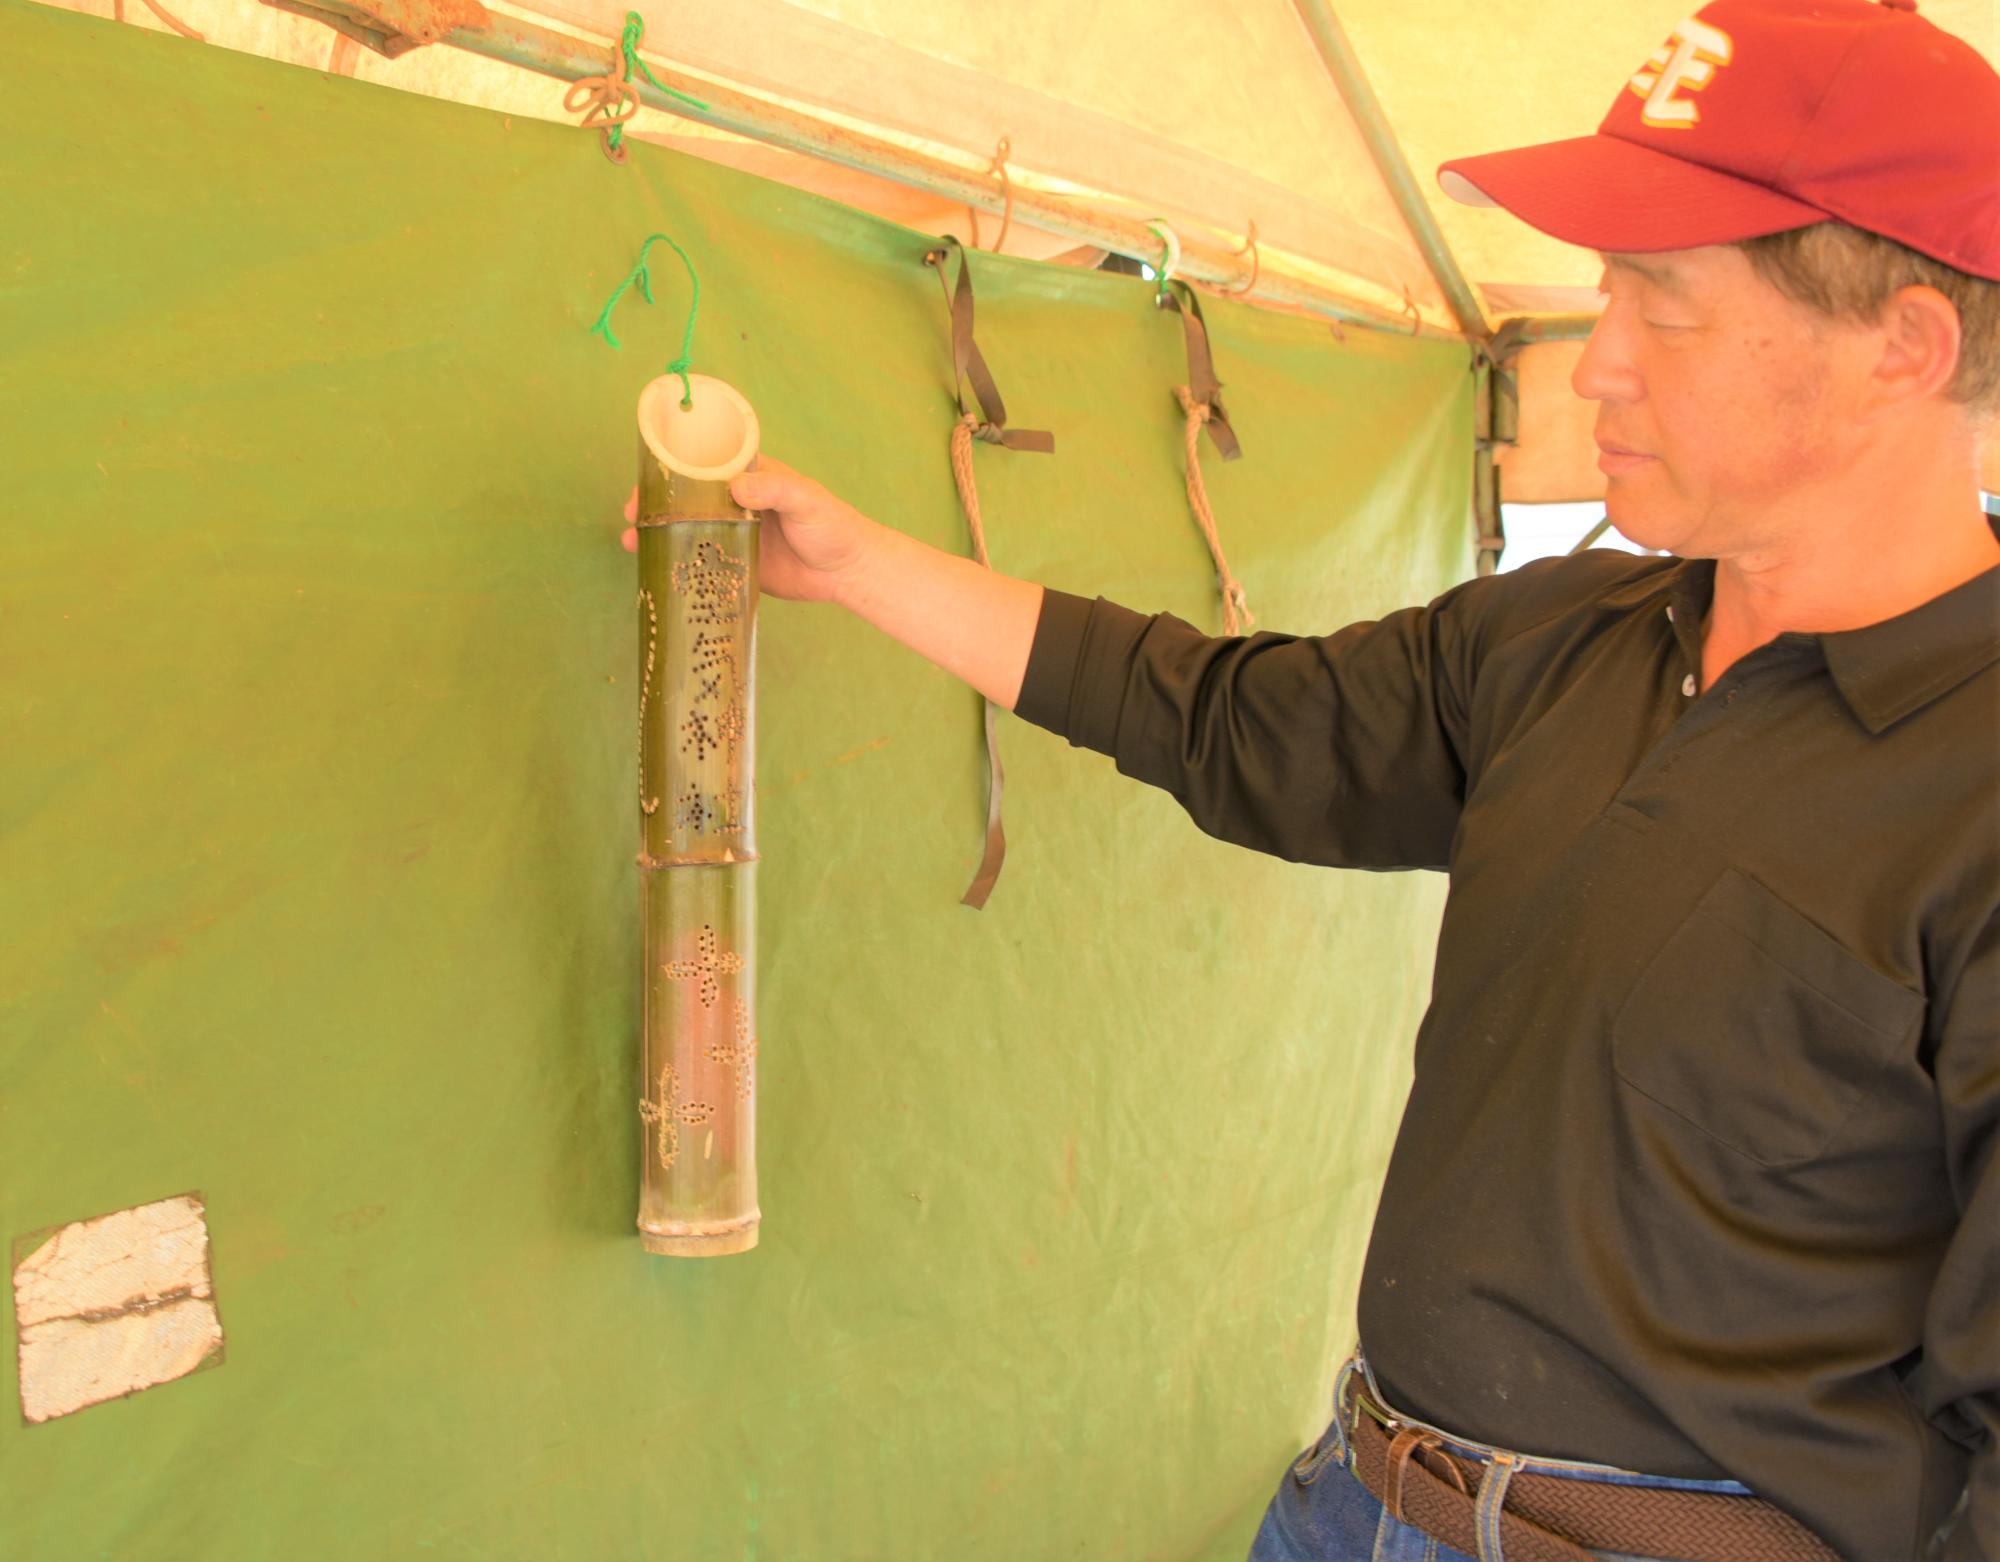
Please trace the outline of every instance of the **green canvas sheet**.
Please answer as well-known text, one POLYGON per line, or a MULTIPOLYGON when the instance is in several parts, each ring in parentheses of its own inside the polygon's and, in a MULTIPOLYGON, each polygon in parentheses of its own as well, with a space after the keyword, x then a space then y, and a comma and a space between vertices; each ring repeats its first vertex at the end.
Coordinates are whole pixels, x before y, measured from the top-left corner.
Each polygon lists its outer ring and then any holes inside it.
MULTIPOLYGON (((695 1262, 644 1255, 634 1230, 639 1153, 634 566, 615 541, 635 462, 634 399, 678 343, 685 280, 661 248, 656 306, 628 293, 616 352, 586 330, 649 231, 671 231, 706 283, 694 361, 754 400, 769 450, 919 538, 966 550, 948 463, 947 322, 921 235, 644 144, 616 169, 585 131, 501 117, 23 3, 0 0, 0 1237, 198 1191, 227 1349, 209 1370, 39 1424, 0 1420, 0 1554, 10 1559, 513 1558, 1239 1558, 1289 1458, 1321 1424, 1426 985, 1442 885, 1430 875, 1341 875, 1262 859, 1200 836, 1170 800, 1011 717, 1001 724, 1010 855, 987 911, 957 905, 983 841, 979 700, 863 623, 828 608, 768 603, 761 654, 761 1245, 747 1256, 695 1262)), ((1245 459, 1207 470, 1224 541, 1264 627, 1317 631, 1427 597, 1467 571, 1472 382, 1465 352, 1212 302, 1207 310, 1245 459)), ((1017 425, 1055 431, 1055 457, 979 449, 980 488, 996 568, 1216 627, 1214 579, 1181 491, 1181 330, 1138 280, 978 256, 980 335, 1017 425)))

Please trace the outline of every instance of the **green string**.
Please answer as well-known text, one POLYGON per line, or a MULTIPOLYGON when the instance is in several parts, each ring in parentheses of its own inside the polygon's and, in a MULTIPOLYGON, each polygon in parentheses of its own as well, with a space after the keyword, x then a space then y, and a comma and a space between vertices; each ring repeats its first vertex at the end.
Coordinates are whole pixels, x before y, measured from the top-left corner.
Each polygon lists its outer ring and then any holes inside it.
POLYGON ((611 331, 609 318, 622 294, 636 281, 648 303, 654 303, 646 257, 653 243, 664 241, 680 256, 690 278, 692 294, 679 356, 667 365, 664 372, 677 375, 682 379, 684 395, 681 405, 685 410, 692 407, 691 383, 689 377, 690 355, 700 301, 700 282, 690 258, 678 243, 667 234, 653 234, 645 241, 637 264, 613 293, 590 331, 601 335, 616 349, 622 345, 611 331))
MULTIPOLYGON (((626 63, 628 76, 635 73, 642 76, 660 91, 705 112, 709 112, 709 105, 687 94, 665 86, 655 78, 637 53, 637 46, 643 35, 644 24, 639 12, 629 11, 621 37, 621 45, 626 63)), ((614 152, 621 147, 624 125, 622 121, 610 127, 607 144, 614 152)))
POLYGON ((1164 225, 1159 223, 1149 223, 1148 227, 1162 241, 1163 255, 1156 272, 1156 305, 1165 307, 1171 279, 1169 268, 1174 254, 1174 242, 1164 225))

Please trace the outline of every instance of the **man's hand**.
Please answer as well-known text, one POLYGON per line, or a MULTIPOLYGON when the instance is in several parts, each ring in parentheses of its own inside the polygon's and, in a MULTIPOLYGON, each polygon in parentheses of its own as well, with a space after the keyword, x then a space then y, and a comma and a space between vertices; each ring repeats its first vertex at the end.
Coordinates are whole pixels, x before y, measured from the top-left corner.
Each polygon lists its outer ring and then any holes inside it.
MULTIPOLYGON (((997 574, 971 560, 947 554, 865 517, 814 481, 777 462, 760 458, 757 469, 737 475, 730 493, 743 507, 761 512, 760 581, 762 591, 791 600, 834 602, 846 607, 1009 710, 1016 704, 1039 618, 1042 587, 997 574)), ((627 551, 637 552, 637 527, 628 523, 621 542, 627 551)), ((624 507, 626 522, 636 522, 637 489, 624 507)))
MULTIPOLYGON (((811 479, 778 462, 760 457, 756 467, 732 479, 731 496, 745 508, 764 512, 759 568, 762 591, 779 597, 804 601, 837 601, 841 584, 858 570, 871 535, 882 529, 811 479)), ((620 539, 627 552, 637 551, 637 527, 629 523, 620 539)), ((636 522, 637 488, 624 506, 626 522, 636 522)))

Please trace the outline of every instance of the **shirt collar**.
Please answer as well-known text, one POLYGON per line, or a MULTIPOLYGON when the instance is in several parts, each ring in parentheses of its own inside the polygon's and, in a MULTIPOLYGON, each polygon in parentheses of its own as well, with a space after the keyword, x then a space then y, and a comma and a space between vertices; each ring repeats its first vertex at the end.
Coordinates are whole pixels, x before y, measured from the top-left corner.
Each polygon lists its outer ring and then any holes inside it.
POLYGON ((1905 613, 1866 627, 1820 635, 1830 672, 1851 708, 1873 734, 1879 732, 1947 693, 2000 658, 2000 566, 1995 566, 1905 613))
MULTIPOLYGON (((1847 705, 1872 733, 1878 733, 1947 693, 2000 658, 2000 566, 1995 566, 1903 614, 1860 628, 1805 637, 1817 640, 1830 672, 1847 705)), ((1714 560, 1683 560, 1667 582, 1677 635, 1695 667, 1700 665, 1700 628, 1713 596, 1714 560)), ((1994 530, 2000 536, 2000 517, 1994 517, 1994 530)))

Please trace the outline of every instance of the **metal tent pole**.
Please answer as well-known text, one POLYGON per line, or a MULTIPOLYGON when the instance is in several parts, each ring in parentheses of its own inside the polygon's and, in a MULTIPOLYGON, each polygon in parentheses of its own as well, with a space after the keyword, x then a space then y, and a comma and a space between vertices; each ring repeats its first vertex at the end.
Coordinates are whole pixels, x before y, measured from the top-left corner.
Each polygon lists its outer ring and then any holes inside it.
POLYGON ((1458 266, 1386 118, 1344 30, 1326 0, 1295 0, 1295 5, 1419 247, 1465 335, 1479 340, 1490 334, 1482 308, 1458 266))
POLYGON ((1566 315, 1511 318, 1502 322, 1487 345, 1495 358, 1504 362, 1524 347, 1535 343, 1580 340, 1587 338, 1600 317, 1593 314, 1566 315))

